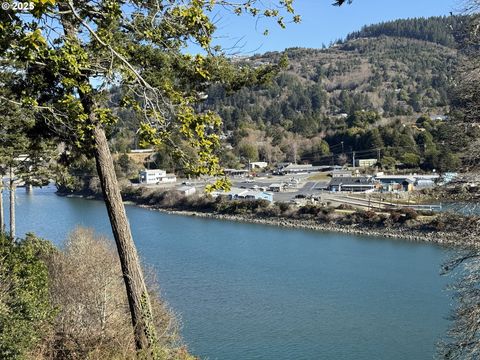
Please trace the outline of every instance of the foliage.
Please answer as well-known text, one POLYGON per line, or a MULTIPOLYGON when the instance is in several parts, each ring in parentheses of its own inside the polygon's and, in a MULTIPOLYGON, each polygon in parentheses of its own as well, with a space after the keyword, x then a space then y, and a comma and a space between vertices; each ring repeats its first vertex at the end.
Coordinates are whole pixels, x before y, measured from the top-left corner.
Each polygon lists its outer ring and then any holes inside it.
POLYGON ((54 308, 50 301, 50 282, 47 265, 43 259, 50 254, 55 252, 51 244, 32 235, 28 235, 25 239, 18 242, 12 243, 8 237, 0 234, 0 359, 23 359, 36 348, 50 328, 50 324, 55 314, 54 308))
MULTIPOLYGON (((36 125, 32 113, 28 111, 22 111, 20 107, 15 105, 5 103, 0 100, 0 109, 2 113, 0 120, 0 174, 4 175, 12 171, 15 180, 22 180, 28 184, 40 186, 48 182, 51 171, 49 171, 50 161, 54 156, 54 148, 52 143, 38 139, 32 139, 31 135, 37 131, 36 125)), ((2 92, 6 91, 0 91, 0 97, 2 92)))

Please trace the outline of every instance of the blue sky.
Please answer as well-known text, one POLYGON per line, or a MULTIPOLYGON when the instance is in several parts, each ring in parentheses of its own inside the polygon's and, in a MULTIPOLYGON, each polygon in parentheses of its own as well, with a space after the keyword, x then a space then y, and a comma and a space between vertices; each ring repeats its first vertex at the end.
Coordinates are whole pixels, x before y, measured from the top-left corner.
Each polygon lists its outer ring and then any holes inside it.
POLYGON ((282 29, 271 20, 265 19, 257 21, 247 16, 237 16, 224 13, 217 23, 218 31, 216 43, 228 48, 235 47, 229 52, 248 55, 297 46, 304 47, 320 48, 323 43, 327 45, 334 40, 345 37, 348 33, 359 29, 364 25, 402 18, 448 15, 450 11, 457 14, 461 8, 462 0, 356 0, 350 5, 345 5, 339 8, 331 5, 334 0, 294 0, 295 8, 302 18, 302 22, 298 24, 288 24, 287 29, 282 29), (268 27, 269 35, 264 37, 263 32, 268 27))

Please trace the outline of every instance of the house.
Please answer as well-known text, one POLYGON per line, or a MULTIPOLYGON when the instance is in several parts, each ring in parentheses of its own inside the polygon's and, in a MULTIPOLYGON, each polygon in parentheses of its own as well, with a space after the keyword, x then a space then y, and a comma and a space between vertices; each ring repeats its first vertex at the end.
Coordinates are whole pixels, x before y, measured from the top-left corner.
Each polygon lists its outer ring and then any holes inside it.
POLYGON ((393 191, 397 190, 404 191, 413 191, 415 187, 414 187, 416 180, 413 175, 378 175, 374 178, 379 182, 382 189, 388 191, 393 191))
POLYGON ((192 186, 182 186, 176 189, 176 191, 180 193, 180 194, 184 196, 188 196, 192 195, 196 193, 196 188, 192 186))
POLYGON ((375 166, 377 163, 378 162, 377 159, 371 158, 373 159, 357 159, 355 162, 357 167, 364 168, 375 166))
POLYGON ((361 176, 356 177, 333 177, 327 187, 328 191, 333 191, 340 192, 344 191, 349 192, 358 192, 373 191, 375 188, 375 184, 371 177, 361 176))
POLYGON ((268 164, 267 162, 250 162, 250 170, 259 169, 267 168, 268 164))
POLYGON ((139 181, 140 183, 149 185, 150 184, 169 183, 176 182, 176 176, 173 174, 167 174, 165 170, 157 169, 146 169, 139 172, 139 181))

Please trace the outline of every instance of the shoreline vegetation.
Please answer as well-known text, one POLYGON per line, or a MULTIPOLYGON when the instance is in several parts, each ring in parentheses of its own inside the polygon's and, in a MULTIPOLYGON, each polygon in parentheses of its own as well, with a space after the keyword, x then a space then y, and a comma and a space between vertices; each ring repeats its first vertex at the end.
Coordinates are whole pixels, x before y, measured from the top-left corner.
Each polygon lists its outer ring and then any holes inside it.
MULTIPOLYGON (((78 227, 70 232, 61 249, 48 241, 29 234, 12 242, 7 234, 0 232, 0 257, 2 261, 0 268, 0 359, 50 360, 105 359, 151 359, 147 353, 138 352, 135 346, 127 297, 125 291, 119 259, 113 242, 89 229, 78 227)), ((180 335, 181 325, 174 312, 161 297, 155 275, 148 266, 144 266, 155 321, 154 325, 160 336, 156 347, 160 359, 171 360, 189 360, 198 359, 189 353, 180 335)))
MULTIPOLYGON (((340 206, 336 208, 311 205, 296 207, 288 203, 270 203, 263 200, 250 201, 240 200, 228 200, 222 197, 214 198, 203 195, 196 195, 185 197, 174 191, 157 190, 139 187, 128 187, 123 189, 122 194, 124 202, 148 209, 170 214, 258 224, 316 231, 389 238, 420 242, 432 243, 444 246, 478 247, 480 235, 480 216, 469 216, 451 213, 435 213, 428 211, 416 211, 408 208, 398 210, 377 212, 369 210, 361 210, 346 206, 340 206)), ((71 197, 79 197, 89 199, 102 199, 100 194, 76 192, 72 193, 58 191, 57 195, 71 197)))

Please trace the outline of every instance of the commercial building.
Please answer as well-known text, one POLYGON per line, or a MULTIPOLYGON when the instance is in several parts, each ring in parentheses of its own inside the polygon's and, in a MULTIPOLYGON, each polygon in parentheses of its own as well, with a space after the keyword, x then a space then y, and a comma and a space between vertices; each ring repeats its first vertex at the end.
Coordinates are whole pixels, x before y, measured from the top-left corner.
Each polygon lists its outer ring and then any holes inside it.
POLYGON ((331 172, 332 178, 341 177, 346 177, 351 178, 352 176, 352 171, 348 170, 336 169, 338 170, 334 170, 331 172))
POLYGON ((157 169, 146 169, 139 172, 139 181, 140 183, 149 185, 152 184, 169 183, 176 182, 176 176, 173 174, 167 174, 165 170, 157 169))
POLYGON ((375 188, 375 184, 372 178, 364 176, 357 177, 338 177, 332 178, 327 188, 329 191, 340 192, 358 192, 373 191, 375 188))
POLYGON ((377 163, 378 162, 377 159, 371 158, 373 159, 357 159, 355 162, 357 167, 364 168, 375 166, 377 163))
POLYGON ((415 186, 416 178, 412 175, 375 175, 375 180, 379 182, 382 190, 387 191, 413 191, 415 186))

